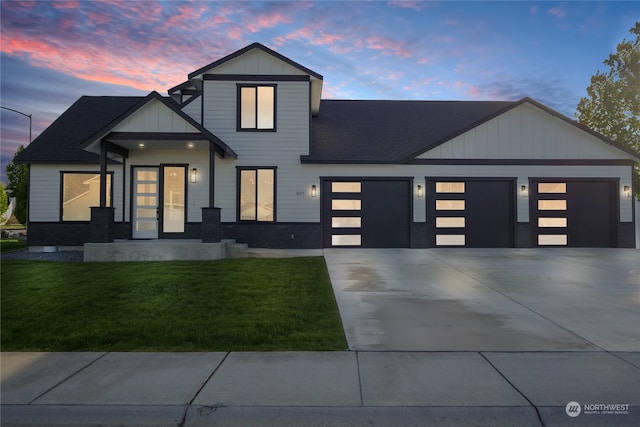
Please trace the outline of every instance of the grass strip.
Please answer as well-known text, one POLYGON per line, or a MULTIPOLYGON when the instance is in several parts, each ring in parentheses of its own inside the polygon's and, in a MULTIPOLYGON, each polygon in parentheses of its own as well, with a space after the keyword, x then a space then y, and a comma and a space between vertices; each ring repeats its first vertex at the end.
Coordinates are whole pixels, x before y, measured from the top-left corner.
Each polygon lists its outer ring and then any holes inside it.
POLYGON ((2 262, 1 327, 2 351, 214 351, 345 350, 346 342, 324 259, 320 257, 282 259, 247 259, 208 261, 111 263, 78 263, 6 260, 2 262))

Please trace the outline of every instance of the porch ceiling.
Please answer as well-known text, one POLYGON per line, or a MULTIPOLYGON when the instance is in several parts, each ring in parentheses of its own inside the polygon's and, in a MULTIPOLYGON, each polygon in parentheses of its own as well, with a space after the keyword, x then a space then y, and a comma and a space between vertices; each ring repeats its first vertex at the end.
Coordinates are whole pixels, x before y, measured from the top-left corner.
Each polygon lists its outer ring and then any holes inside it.
POLYGON ((135 138, 133 139, 112 141, 108 139, 111 142, 132 152, 148 150, 209 150, 209 140, 187 139, 175 139, 171 140, 167 139, 135 138))

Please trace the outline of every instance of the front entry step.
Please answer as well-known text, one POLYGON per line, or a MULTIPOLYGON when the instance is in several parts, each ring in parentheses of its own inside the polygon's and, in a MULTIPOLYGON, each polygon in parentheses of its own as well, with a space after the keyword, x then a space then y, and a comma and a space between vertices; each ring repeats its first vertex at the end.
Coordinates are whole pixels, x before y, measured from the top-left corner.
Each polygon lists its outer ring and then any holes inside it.
POLYGON ((230 243, 226 241, 215 243, 204 243, 200 240, 192 240, 186 239, 172 240, 125 240, 108 243, 84 243, 84 262, 115 262, 197 260, 210 260, 223 259, 227 257, 227 247, 230 243))

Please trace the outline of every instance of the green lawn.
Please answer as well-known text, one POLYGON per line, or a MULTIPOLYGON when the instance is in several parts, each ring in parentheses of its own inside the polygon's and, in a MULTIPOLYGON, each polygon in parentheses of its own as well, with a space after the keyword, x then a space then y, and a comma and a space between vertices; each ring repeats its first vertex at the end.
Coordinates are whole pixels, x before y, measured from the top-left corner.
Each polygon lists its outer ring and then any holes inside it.
POLYGON ((0 239, 0 244, 1 252, 8 252, 20 249, 26 248, 27 244, 25 240, 11 239, 0 239))
POLYGON ((79 263, 2 260, 1 327, 1 346, 3 351, 229 351, 252 350, 345 350, 347 346, 324 259, 320 257, 281 259, 246 259, 199 262, 79 263))

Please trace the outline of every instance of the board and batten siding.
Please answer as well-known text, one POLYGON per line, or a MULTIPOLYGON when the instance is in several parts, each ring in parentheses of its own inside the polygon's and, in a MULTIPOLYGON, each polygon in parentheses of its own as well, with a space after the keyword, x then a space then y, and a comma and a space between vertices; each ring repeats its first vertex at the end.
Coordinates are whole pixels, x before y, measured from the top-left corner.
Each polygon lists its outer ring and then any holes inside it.
POLYGON ((208 74, 248 75, 256 74, 259 75, 307 75, 304 71, 282 60, 259 49, 255 49, 216 67, 206 72, 208 74))
POLYGON ((199 132, 196 128, 191 125, 182 117, 158 100, 154 99, 113 128, 111 132, 199 132))
MULTIPOLYGON (((29 222, 56 222, 60 221, 61 186, 61 172, 76 172, 99 173, 100 169, 99 165, 80 165, 76 164, 64 165, 46 165, 34 164, 30 166, 29 209, 29 222)), ((113 204, 115 208, 115 221, 121 221, 122 217, 122 180, 121 167, 114 165, 108 165, 108 171, 113 172, 113 204)))
POLYGON ((524 103, 418 156, 418 159, 545 159, 619 159, 629 157, 626 153, 606 143, 592 135, 564 121, 529 103, 524 103))

